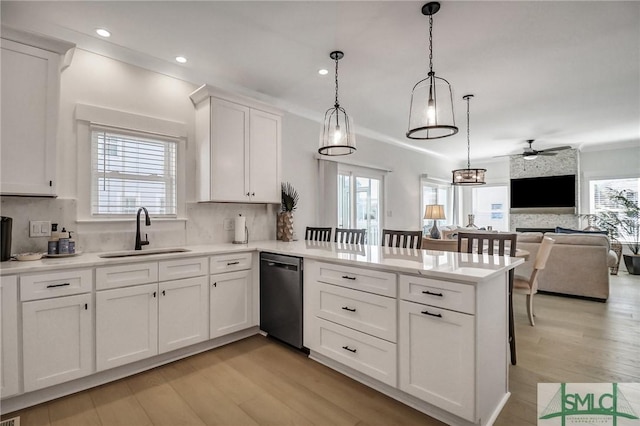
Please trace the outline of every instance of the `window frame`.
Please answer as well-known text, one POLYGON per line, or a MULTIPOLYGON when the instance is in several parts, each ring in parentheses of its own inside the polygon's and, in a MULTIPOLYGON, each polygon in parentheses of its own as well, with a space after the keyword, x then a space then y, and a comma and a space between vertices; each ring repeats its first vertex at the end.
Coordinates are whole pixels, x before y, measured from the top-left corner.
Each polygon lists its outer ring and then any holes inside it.
POLYGON ((75 116, 77 131, 77 164, 76 175, 71 177, 77 182, 77 193, 72 195, 60 194, 62 196, 77 198, 77 223, 113 223, 120 222, 124 223, 134 221, 137 214, 120 215, 116 217, 92 216, 91 211, 91 126, 103 126, 128 131, 150 134, 156 137, 166 137, 178 139, 177 151, 176 178, 176 215, 172 217, 150 215, 163 222, 186 222, 186 178, 185 155, 188 136, 188 128, 185 123, 173 121, 96 106, 76 103, 75 116))
MULTIPOLYGON (((356 202, 357 202, 356 179, 359 178, 374 179, 379 181, 378 218, 378 225, 379 231, 377 236, 367 236, 367 244, 374 244, 379 243, 384 226, 385 220, 385 194, 386 176, 387 172, 376 168, 349 164, 347 163, 338 162, 337 169, 337 181, 340 182, 340 175, 349 175, 349 208, 350 222, 357 221, 356 213, 357 215, 356 202)), ((338 198, 341 192, 337 191, 336 198, 336 209, 335 214, 336 226, 339 227, 339 206, 340 204, 338 198)), ((356 224, 350 224, 349 227, 354 228, 356 224)))

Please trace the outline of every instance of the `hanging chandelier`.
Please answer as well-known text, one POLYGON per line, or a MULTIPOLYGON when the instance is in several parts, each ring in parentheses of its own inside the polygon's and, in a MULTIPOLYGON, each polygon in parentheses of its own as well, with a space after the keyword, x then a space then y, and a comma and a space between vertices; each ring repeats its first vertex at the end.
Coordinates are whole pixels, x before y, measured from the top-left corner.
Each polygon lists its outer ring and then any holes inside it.
POLYGON ((412 90, 409 120, 409 129, 405 136, 411 139, 425 140, 442 138, 456 134, 459 130, 455 125, 452 90, 448 81, 435 75, 433 68, 433 16, 440 8, 440 2, 429 2, 422 7, 423 15, 429 16, 429 72, 427 77, 417 83, 412 90))
POLYGON ((470 100, 474 95, 471 94, 463 96, 463 99, 467 101, 467 168, 454 170, 452 171, 453 175, 452 185, 463 185, 468 186, 485 184, 485 177, 486 169, 470 168, 470 126, 469 128, 470 119, 469 106, 470 100))
POLYGON ((347 155, 356 151, 356 145, 352 119, 340 105, 338 99, 338 61, 344 57, 344 53, 340 51, 334 51, 330 53, 330 58, 335 60, 335 102, 333 107, 328 109, 325 114, 323 125, 320 135, 320 145, 318 151, 321 155, 334 156, 347 155))

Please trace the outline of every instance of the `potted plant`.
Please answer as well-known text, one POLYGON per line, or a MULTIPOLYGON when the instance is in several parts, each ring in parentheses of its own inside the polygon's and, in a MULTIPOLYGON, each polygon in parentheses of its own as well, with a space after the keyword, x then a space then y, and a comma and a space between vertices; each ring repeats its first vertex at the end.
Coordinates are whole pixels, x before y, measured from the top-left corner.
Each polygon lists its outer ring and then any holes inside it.
POLYGON ((293 241, 293 212, 296 208, 299 200, 299 195, 293 186, 288 182, 283 182, 281 185, 281 210, 278 215, 277 228, 277 239, 284 241, 293 241))
POLYGON ((598 212, 593 215, 596 224, 600 229, 607 230, 612 238, 622 239, 631 251, 632 255, 624 254, 623 256, 628 272, 635 275, 640 275, 640 209, 638 203, 638 193, 631 190, 618 190, 607 188, 607 197, 613 206, 598 212))

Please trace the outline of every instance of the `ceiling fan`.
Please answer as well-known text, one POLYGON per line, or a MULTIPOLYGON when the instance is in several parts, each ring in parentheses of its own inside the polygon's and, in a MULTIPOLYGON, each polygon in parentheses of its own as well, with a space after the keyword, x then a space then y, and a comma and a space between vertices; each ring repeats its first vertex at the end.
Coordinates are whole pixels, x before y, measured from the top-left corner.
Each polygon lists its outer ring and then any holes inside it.
POLYGON ((526 160, 532 160, 536 159, 538 155, 545 156, 552 156, 557 155, 558 150, 559 151, 565 150, 573 148, 570 146, 564 146, 554 147, 542 150, 536 150, 532 147, 533 139, 525 141, 528 143, 528 147, 524 147, 522 154, 512 154, 497 156, 498 157, 518 155, 522 156, 526 160))

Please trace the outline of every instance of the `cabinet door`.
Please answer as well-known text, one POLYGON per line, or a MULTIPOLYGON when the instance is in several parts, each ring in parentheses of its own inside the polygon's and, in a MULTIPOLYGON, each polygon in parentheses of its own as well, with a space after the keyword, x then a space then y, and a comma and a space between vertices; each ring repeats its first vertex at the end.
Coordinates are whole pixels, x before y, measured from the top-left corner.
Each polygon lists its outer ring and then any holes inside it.
POLYGON ((468 420, 475 421, 475 351, 474 316, 404 301, 400 301, 399 355, 400 389, 423 400, 468 420))
POLYGON ((159 354, 203 341, 209 338, 208 280, 206 276, 193 278, 163 282, 159 283, 159 311, 158 322, 159 338, 158 342, 159 354))
POLYGON ((157 339, 158 335, 158 322, 157 283, 96 292, 96 366, 98 371, 104 370, 156 355, 158 351, 157 339))
POLYGON ((2 89, 1 106, 1 136, 0 193, 6 194, 55 196, 56 174, 56 134, 59 85, 59 54, 51 52, 3 39, 1 53, 1 85, 2 89))
POLYGON ((3 398, 19 393, 18 346, 18 315, 17 276, 4 276, 0 278, 0 298, 1 314, 0 325, 2 323, 0 349, 0 394, 3 398))
POLYGON ((93 358, 93 327, 91 293, 22 303, 24 390, 27 392, 57 384, 85 376, 93 372, 92 362, 93 358))
POLYGON ((258 110, 252 109, 250 117, 250 139, 249 150, 250 190, 252 202, 281 203, 280 171, 280 145, 281 117, 277 115, 258 110))
POLYGON ((212 275, 210 279, 210 338, 218 337, 247 328, 251 326, 251 270, 212 275))
POLYGON ((211 98, 211 146, 210 155, 211 201, 249 201, 249 171, 245 159, 248 150, 249 134, 249 108, 245 106, 215 98, 211 98))

